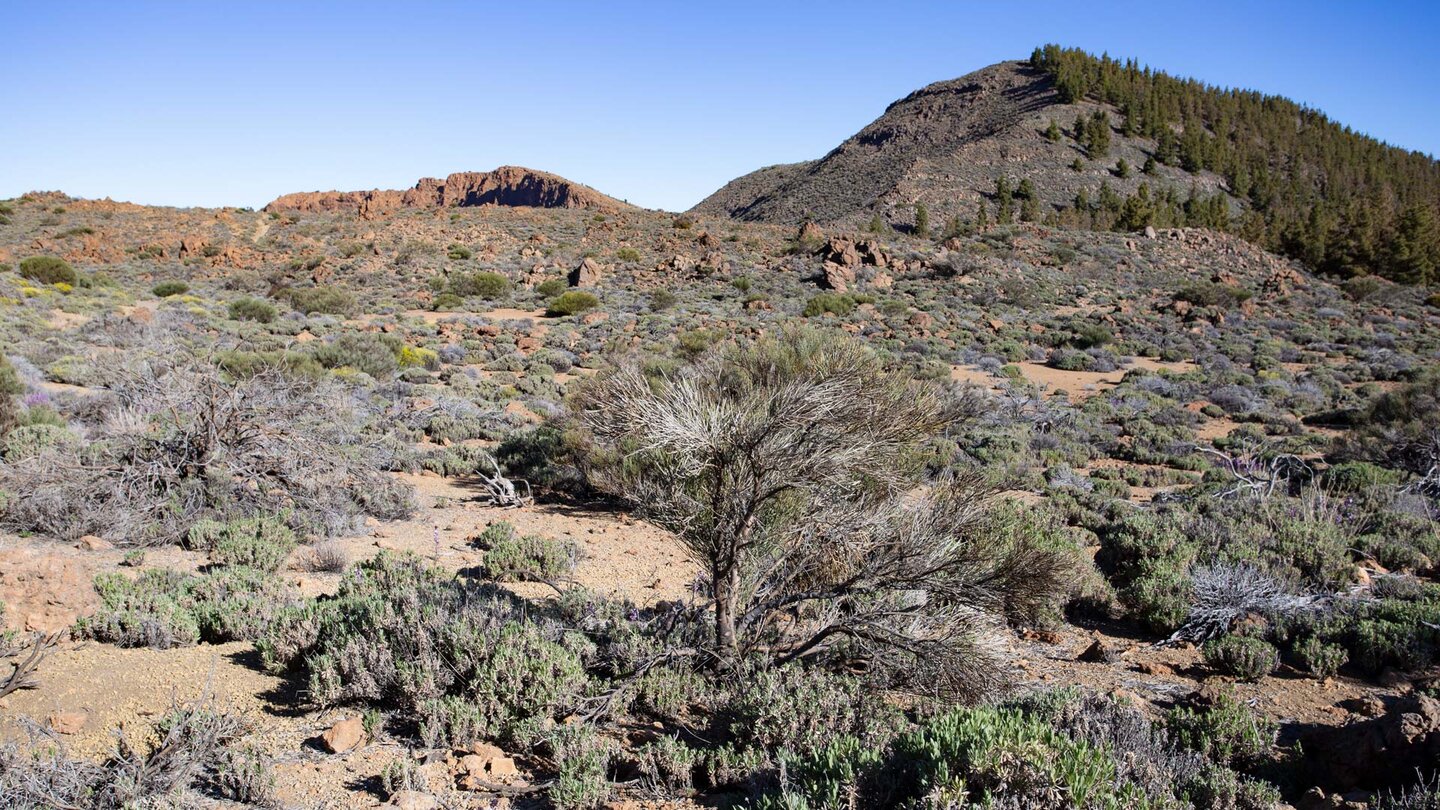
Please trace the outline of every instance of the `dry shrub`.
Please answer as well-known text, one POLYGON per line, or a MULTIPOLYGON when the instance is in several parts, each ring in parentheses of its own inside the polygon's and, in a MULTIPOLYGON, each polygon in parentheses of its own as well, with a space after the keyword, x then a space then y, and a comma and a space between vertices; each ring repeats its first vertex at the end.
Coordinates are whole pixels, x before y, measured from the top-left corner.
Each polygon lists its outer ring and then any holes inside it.
POLYGON ((1007 656, 1003 629, 1007 619, 1032 620, 1068 588, 1072 574, 1066 556, 1017 536, 1015 543, 987 542, 989 489, 977 476, 955 475, 925 481, 917 459, 925 442, 965 413, 939 389, 917 385, 887 370, 876 356, 851 339, 799 330, 713 353, 677 373, 652 379, 637 365, 627 365, 584 384, 572 404, 589 443, 591 482, 629 501, 679 537, 706 569, 715 620, 714 651, 723 661, 758 652, 778 663, 818 660, 869 671, 891 684, 973 700, 1004 686, 1007 656))
POLYGON ((180 542, 199 519, 281 514, 297 530, 329 535, 354 531, 365 514, 387 519, 407 517, 414 509, 412 492, 382 471, 385 455, 381 434, 371 426, 372 416, 350 390, 333 381, 298 379, 272 369, 232 383, 213 364, 183 357, 175 361, 148 360, 124 371, 90 436, 92 442, 79 449, 54 448, 0 467, 0 489, 13 493, 2 518, 6 527, 70 538, 92 533, 133 546, 180 542))

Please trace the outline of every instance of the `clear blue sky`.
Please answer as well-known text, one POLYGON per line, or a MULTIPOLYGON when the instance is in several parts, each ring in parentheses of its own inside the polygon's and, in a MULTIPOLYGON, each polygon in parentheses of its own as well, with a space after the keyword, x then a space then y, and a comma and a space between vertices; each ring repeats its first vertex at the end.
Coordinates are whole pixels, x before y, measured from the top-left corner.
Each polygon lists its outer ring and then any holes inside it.
POLYGON ((556 172, 644 206, 682 210, 737 175, 765 165, 819 157, 913 89, 1000 61, 1027 57, 1033 47, 1050 41, 1141 61, 1174 74, 1280 94, 1317 107, 1345 124, 1400 146, 1440 155, 1440 2, 1087 2, 789 3, 614 2, 395 3, 220 2, 148 3, 0 0, 0 32, 5 66, 0 81, 0 199, 36 189, 170 205, 261 205, 285 191, 406 187, 421 177, 514 164, 556 172))

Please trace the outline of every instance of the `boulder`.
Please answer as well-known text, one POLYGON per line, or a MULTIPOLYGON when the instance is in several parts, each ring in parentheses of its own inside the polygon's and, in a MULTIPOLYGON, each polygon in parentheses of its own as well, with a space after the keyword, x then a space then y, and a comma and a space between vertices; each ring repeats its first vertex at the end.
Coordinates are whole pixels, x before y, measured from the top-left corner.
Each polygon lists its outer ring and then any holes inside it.
POLYGON ((851 267, 828 261, 823 266, 822 286, 837 292, 846 292, 855 282, 855 270, 851 267))
POLYGON ((821 248, 820 252, 824 261, 849 268, 859 266, 862 261, 855 240, 842 237, 833 237, 821 248))
POLYGON ((356 717, 342 720, 334 724, 321 735, 321 740, 327 750, 333 753, 345 753, 359 746, 366 736, 361 718, 356 717))
POLYGON ((1433 767, 1440 758, 1440 701, 1421 695, 1412 695, 1392 701, 1383 715, 1342 726, 1313 728, 1299 737, 1312 783, 1330 792, 1345 792, 1354 789, 1378 790, 1394 788, 1413 778, 1418 769, 1433 767))
POLYGON ((585 257, 575 269, 569 274, 569 284, 573 287, 594 287, 600 282, 602 274, 600 265, 591 257, 585 257))
POLYGON ((807 221, 801 225, 797 235, 797 241, 804 245, 812 245, 820 242, 825 239, 825 234, 822 228, 812 221, 807 221))

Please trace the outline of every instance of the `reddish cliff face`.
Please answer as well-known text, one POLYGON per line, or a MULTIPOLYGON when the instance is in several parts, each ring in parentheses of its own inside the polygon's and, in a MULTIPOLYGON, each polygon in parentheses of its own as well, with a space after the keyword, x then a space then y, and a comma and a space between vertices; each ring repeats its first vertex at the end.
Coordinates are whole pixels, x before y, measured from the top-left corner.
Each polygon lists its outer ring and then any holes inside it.
POLYGON ((519 167, 505 166, 490 172, 460 172, 449 175, 443 181, 425 177, 409 190, 379 190, 348 192, 302 192, 283 195, 266 206, 265 211, 289 210, 310 212, 329 211, 355 211, 368 218, 401 208, 426 208, 494 205, 522 207, 620 209, 629 205, 588 187, 555 175, 519 167))

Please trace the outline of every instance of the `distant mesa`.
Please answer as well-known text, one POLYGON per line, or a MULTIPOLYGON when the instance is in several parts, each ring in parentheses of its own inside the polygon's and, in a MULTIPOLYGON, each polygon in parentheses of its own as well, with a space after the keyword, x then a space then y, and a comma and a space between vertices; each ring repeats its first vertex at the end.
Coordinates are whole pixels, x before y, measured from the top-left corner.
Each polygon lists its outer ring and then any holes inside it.
POLYGON ((367 219, 402 208, 429 208, 493 206, 614 210, 632 208, 628 204, 583 185, 553 174, 515 166, 504 166, 489 172, 459 172, 448 175, 444 180, 424 178, 409 190, 301 192, 283 195, 265 206, 264 211, 337 212, 354 211, 367 219))

